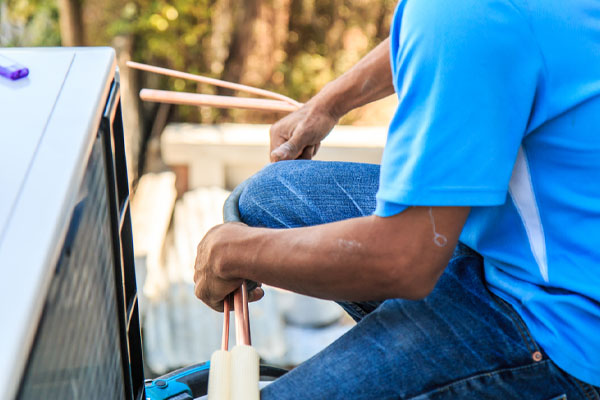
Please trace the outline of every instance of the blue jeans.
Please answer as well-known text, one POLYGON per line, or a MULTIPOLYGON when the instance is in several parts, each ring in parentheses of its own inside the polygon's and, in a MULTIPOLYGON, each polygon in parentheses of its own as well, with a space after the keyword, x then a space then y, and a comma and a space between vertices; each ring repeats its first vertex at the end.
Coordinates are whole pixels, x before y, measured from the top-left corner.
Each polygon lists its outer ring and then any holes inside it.
MULTIPOLYGON (((340 303, 358 323, 351 330, 318 354, 261 391, 261 399, 542 399, 600 399, 598 389, 580 381, 559 369, 538 346, 518 314, 506 303, 488 290, 483 277, 482 257, 460 243, 432 293, 421 301, 391 299, 381 302, 340 303)), ((298 227, 325 223, 372 214, 375 208, 375 195, 378 187, 379 165, 309 161, 288 161, 270 165, 253 177, 239 200, 241 219, 249 225, 276 228, 298 227)))

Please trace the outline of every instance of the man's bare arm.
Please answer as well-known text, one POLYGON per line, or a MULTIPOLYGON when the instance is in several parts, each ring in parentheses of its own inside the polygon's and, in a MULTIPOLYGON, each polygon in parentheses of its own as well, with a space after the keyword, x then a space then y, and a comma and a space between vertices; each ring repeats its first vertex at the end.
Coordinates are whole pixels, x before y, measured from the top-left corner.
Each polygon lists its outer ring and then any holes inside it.
MULTIPOLYGON (((413 207, 395 216, 387 218, 371 216, 311 227, 281 230, 248 227, 242 224, 226 224, 213 228, 199 244, 195 271, 196 295, 215 309, 222 309, 222 299, 241 284, 242 279, 249 279, 317 297, 340 300, 377 300, 396 297, 416 299, 424 297, 431 291, 449 260, 469 211, 466 207, 413 207)), ((346 73, 328 85, 300 109, 273 125, 271 132, 271 161, 312 157, 323 139, 343 114, 354 108, 393 93, 392 77, 389 60, 389 42, 387 39, 346 73)), ((251 293, 251 300, 261 298, 262 292, 260 288, 251 293)))
POLYGON ((355 108, 390 95, 394 92, 389 56, 389 39, 386 39, 349 70, 338 78, 326 85, 319 93, 306 103, 303 107, 274 124, 271 129, 271 160, 276 161, 300 158, 310 159, 316 152, 321 141, 344 114, 355 108))
MULTIPOLYGON (((279 230, 247 227, 242 224, 225 224, 214 228, 199 245, 195 277, 197 296, 214 309, 222 309, 222 299, 240 284, 242 278, 249 279, 320 298, 339 300, 380 300, 390 298, 421 299, 432 290, 450 258, 470 209, 466 207, 413 207, 395 216, 385 218, 370 216, 310 227, 279 230)), ((254 294, 255 300, 263 294, 254 294)))
POLYGON ((319 102, 330 104, 330 112, 339 119, 353 109, 385 97, 394 93, 394 89, 390 61, 390 49, 389 38, 387 38, 370 52, 349 70, 339 77, 325 86, 316 97, 319 102))

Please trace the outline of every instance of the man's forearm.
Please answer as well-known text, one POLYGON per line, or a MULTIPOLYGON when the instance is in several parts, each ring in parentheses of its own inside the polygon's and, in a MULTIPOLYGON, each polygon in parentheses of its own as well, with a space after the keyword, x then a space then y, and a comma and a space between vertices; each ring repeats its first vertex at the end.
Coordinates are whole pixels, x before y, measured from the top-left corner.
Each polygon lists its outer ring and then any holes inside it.
MULTIPOLYGON (((227 279, 243 277, 316 297, 339 300, 377 300, 395 297, 415 299, 424 297, 432 289, 454 248, 460 229, 449 223, 438 227, 450 238, 448 246, 440 247, 434 244, 428 213, 418 209, 411 209, 396 217, 384 218, 370 216, 310 227, 279 230, 238 226, 229 232, 225 259, 220 274, 227 279)), ((462 212, 453 217, 450 211, 439 208, 436 212, 442 221, 445 213, 454 220, 464 222, 467 213, 462 212)))
POLYGON ((389 276, 393 273, 378 261, 380 257, 390 257, 390 254, 377 253, 369 239, 368 220, 375 217, 366 217, 331 224, 302 228, 279 230, 255 228, 247 228, 243 234, 237 236, 230 249, 231 261, 225 263, 224 275, 234 277, 240 276, 299 293, 322 298, 340 300, 371 300, 393 297, 387 287, 392 281, 389 276))
POLYGON ((314 99, 322 103, 331 105, 331 113, 338 118, 344 115, 351 110, 394 93, 393 83, 390 63, 389 42, 389 37, 376 47, 349 70, 339 77, 326 85, 314 99))

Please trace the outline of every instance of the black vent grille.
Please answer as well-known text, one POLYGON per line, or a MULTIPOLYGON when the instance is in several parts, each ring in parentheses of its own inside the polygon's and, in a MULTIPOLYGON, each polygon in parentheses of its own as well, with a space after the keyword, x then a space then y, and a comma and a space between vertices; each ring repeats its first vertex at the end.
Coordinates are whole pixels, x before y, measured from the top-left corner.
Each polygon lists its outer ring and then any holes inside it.
POLYGON ((95 400, 120 399, 126 397, 119 331, 115 270, 106 179, 107 175, 102 139, 98 137, 93 147, 80 191, 80 201, 75 209, 66 239, 46 301, 34 343, 20 388, 19 399, 78 399, 95 400))

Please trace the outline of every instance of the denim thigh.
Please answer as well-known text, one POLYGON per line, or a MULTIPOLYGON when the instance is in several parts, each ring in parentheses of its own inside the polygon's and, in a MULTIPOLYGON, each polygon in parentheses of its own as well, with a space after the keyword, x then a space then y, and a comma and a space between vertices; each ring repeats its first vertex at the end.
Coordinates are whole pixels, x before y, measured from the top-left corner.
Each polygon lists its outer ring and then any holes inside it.
POLYGON ((504 400, 509 399, 545 400, 556 399, 598 399, 594 389, 563 372, 547 357, 532 338, 523 322, 511 307, 488 291, 484 283, 482 259, 476 255, 453 257, 432 293, 422 301, 395 299, 387 300, 363 318, 348 332, 324 350, 262 390, 260 399, 417 399, 421 400, 488 399, 504 400))

